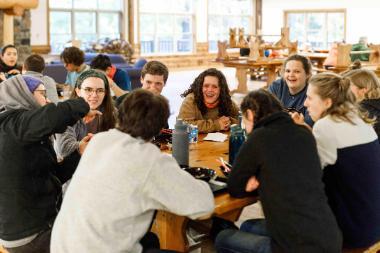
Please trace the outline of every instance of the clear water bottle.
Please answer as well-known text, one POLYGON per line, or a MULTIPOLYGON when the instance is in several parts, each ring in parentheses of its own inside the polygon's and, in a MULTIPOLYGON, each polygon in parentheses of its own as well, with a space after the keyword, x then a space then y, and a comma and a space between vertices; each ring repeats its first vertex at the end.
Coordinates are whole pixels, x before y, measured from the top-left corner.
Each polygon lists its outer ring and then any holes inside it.
POLYGON ((243 143, 244 143, 245 139, 244 131, 238 125, 234 124, 232 125, 231 126, 231 130, 229 140, 229 162, 232 166, 234 162, 234 161, 239 150, 243 143))
POLYGON ((177 119, 175 126, 175 128, 172 135, 172 154, 173 156, 181 167, 188 167, 189 163, 189 140, 188 125, 183 122, 182 119, 177 119))

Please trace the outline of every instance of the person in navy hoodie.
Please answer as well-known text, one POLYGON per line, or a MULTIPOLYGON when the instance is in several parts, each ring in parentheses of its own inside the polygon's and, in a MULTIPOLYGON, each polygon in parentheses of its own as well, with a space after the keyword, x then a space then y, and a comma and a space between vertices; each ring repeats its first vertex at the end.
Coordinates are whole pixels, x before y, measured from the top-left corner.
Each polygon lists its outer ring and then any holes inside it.
POLYGON ((305 104, 310 115, 315 123, 312 131, 316 139, 318 151, 324 172, 323 179, 328 200, 343 234, 345 248, 362 248, 370 246, 380 240, 380 147, 377 135, 371 124, 373 121, 360 112, 356 103, 354 94, 350 91, 351 80, 332 73, 322 73, 314 76, 310 79, 305 104))
POLYGON ((280 100, 287 111, 300 113, 304 116, 305 120, 308 125, 312 126, 313 122, 308 114, 304 104, 306 97, 306 92, 308 84, 308 80, 311 76, 312 65, 309 59, 303 56, 295 54, 290 56, 284 61, 283 68, 282 78, 276 80, 269 86, 268 91, 276 96, 280 100))

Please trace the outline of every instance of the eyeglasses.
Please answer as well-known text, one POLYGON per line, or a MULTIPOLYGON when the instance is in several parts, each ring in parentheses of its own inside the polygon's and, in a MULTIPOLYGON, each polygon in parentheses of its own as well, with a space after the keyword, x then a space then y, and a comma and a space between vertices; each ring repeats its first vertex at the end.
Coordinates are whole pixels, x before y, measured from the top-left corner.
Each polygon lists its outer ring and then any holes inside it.
POLYGON ((87 95, 91 95, 92 93, 96 93, 96 95, 103 95, 105 93, 105 89, 104 88, 92 89, 94 88, 85 87, 87 88, 82 88, 82 89, 85 93, 87 95))
POLYGON ((38 92, 45 98, 47 98, 47 94, 46 90, 35 90, 35 93, 37 91, 38 92))

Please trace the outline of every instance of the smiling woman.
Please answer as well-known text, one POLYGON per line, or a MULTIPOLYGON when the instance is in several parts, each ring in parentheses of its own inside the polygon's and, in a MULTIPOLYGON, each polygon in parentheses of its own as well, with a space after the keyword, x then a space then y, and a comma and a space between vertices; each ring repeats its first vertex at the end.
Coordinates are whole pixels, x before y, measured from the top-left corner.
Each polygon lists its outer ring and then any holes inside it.
POLYGON ((231 99, 226 79, 222 72, 214 68, 210 68, 201 73, 194 81, 188 90, 184 92, 181 96, 185 98, 181 106, 178 117, 181 118, 188 123, 193 124, 198 126, 199 132, 205 133, 218 131, 229 130, 230 126, 238 122, 238 109, 235 103, 231 99))
POLYGON ((86 118, 80 120, 72 127, 68 127, 66 131, 62 135, 58 135, 56 140, 55 147, 58 155, 64 158, 74 152, 78 152, 82 154, 86 146, 90 140, 93 134, 103 131, 106 131, 115 126, 115 118, 114 109, 112 102, 108 80, 103 73, 93 70, 89 70, 82 73, 78 78, 74 89, 71 98, 82 97, 89 105, 91 110, 97 111, 101 111, 101 116, 97 115, 94 119, 89 120, 86 118))

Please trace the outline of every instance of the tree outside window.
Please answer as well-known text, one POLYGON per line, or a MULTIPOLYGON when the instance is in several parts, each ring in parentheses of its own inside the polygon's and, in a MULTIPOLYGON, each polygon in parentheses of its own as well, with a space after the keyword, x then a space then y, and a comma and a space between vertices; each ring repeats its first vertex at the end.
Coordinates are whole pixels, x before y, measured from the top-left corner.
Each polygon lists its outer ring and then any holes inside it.
POLYGON ((49 14, 50 22, 50 43, 53 53, 60 53, 68 42, 74 40, 80 40, 82 49, 86 49, 91 48, 92 44, 100 40, 109 40, 121 38, 121 34, 122 0, 49 0, 49 4, 50 10, 49 14))

